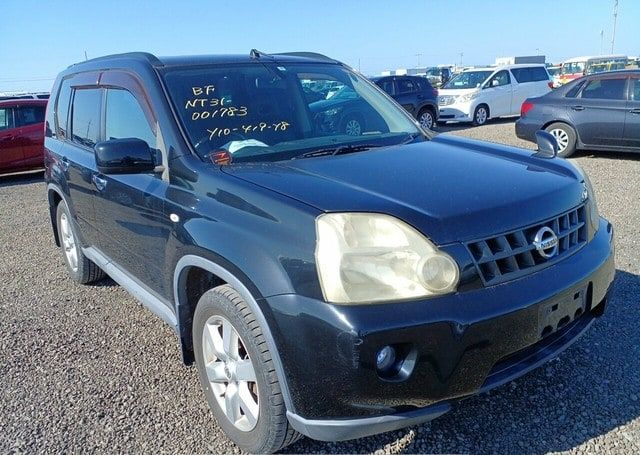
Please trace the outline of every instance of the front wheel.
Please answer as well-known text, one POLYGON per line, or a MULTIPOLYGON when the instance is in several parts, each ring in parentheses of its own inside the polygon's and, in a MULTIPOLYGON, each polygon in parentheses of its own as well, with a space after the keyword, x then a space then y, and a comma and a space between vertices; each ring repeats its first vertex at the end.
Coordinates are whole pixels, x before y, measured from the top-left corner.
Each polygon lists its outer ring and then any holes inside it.
POLYGON ((564 123, 555 122, 544 129, 551 134, 555 138, 558 145, 558 156, 566 158, 572 155, 576 149, 576 142, 577 136, 572 127, 564 123))
POLYGON ((361 119, 358 116, 352 115, 345 119, 342 123, 342 127, 341 129, 344 134, 352 136, 358 136, 362 135, 363 129, 363 124, 361 119))
POLYGON ((269 350, 261 328, 251 310, 241 296, 231 286, 223 285, 206 292, 199 300, 193 319, 193 345, 201 384, 210 407, 225 434, 243 450, 252 453, 272 453, 298 440, 302 436, 290 427, 280 386, 269 350))
POLYGON ((487 121, 489 117, 489 110, 486 105, 482 104, 477 107, 474 112, 473 121, 473 126, 480 126, 484 125, 487 121))

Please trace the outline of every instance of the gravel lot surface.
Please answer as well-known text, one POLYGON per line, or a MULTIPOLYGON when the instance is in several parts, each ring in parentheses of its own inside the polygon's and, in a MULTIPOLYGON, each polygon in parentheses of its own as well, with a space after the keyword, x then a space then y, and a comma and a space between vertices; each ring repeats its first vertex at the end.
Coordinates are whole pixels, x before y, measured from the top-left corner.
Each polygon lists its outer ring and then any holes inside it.
MULTIPOLYGON (((0 178, 0 395, 0 453, 24 452, 239 453, 238 449, 226 439, 212 417, 200 389, 195 368, 182 367, 177 342, 171 330, 108 278, 95 286, 74 285, 67 276, 59 250, 53 245, 41 174, 0 178)), ((417 427, 345 443, 323 443, 302 439, 285 452, 374 453, 636 453, 640 452, 640 232, 640 156, 617 154, 578 154, 574 160, 587 170, 595 186, 601 213, 615 223, 617 248, 617 284, 607 312, 585 336, 556 360, 508 385, 460 403, 452 412, 430 423, 417 427)), ((480 128, 440 127, 445 131, 486 140, 534 148, 515 138, 512 121, 497 121, 480 128)))

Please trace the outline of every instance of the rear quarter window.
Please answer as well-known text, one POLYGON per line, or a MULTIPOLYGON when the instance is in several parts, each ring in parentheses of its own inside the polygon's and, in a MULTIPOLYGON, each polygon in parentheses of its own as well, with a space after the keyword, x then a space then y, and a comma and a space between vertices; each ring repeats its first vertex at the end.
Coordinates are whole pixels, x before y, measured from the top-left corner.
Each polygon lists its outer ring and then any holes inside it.
POLYGON ((71 93, 70 79, 67 79, 62 82, 56 102, 55 114, 57 127, 57 134, 59 138, 68 138, 68 116, 70 103, 71 93))
POLYGON ((44 122, 45 110, 45 106, 22 106, 18 108, 18 122, 19 126, 27 126, 44 122))

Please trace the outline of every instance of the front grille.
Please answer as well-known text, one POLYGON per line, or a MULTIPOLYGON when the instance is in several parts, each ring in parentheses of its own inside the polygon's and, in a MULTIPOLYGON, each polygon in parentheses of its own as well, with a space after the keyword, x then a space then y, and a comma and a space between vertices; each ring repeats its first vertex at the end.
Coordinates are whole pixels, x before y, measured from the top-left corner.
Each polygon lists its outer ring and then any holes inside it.
POLYGON ((542 269, 572 254, 581 248, 587 241, 586 209, 585 204, 548 220, 521 229, 480 240, 470 242, 466 245, 474 260, 477 269, 485 285, 493 285, 515 279, 542 269), (547 260, 535 249, 534 238, 537 232, 545 226, 551 228, 558 238, 558 249, 556 254, 547 260))

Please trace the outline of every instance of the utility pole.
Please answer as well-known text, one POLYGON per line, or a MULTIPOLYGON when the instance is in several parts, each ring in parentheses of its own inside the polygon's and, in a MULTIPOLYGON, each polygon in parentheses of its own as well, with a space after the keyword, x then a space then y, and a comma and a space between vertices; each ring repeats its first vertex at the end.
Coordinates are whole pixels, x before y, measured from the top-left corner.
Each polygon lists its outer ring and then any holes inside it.
POLYGON ((614 0, 613 21, 613 31, 611 45, 611 54, 613 54, 614 50, 615 36, 616 32, 616 28, 618 9, 618 0, 614 0))
POLYGON ((86 49, 84 52, 85 57, 85 61, 89 60, 88 59, 86 49))
POLYGON ((464 56, 463 52, 461 52, 459 53, 460 59, 460 66, 462 69, 463 63, 463 54, 464 56))
POLYGON ((601 42, 600 51, 600 55, 603 55, 603 46, 604 34, 604 30, 601 30, 600 34, 601 42))
POLYGON ((419 68, 420 66, 420 58, 422 55, 422 53, 415 53, 417 54, 413 54, 417 57, 417 64, 416 68, 419 68))

